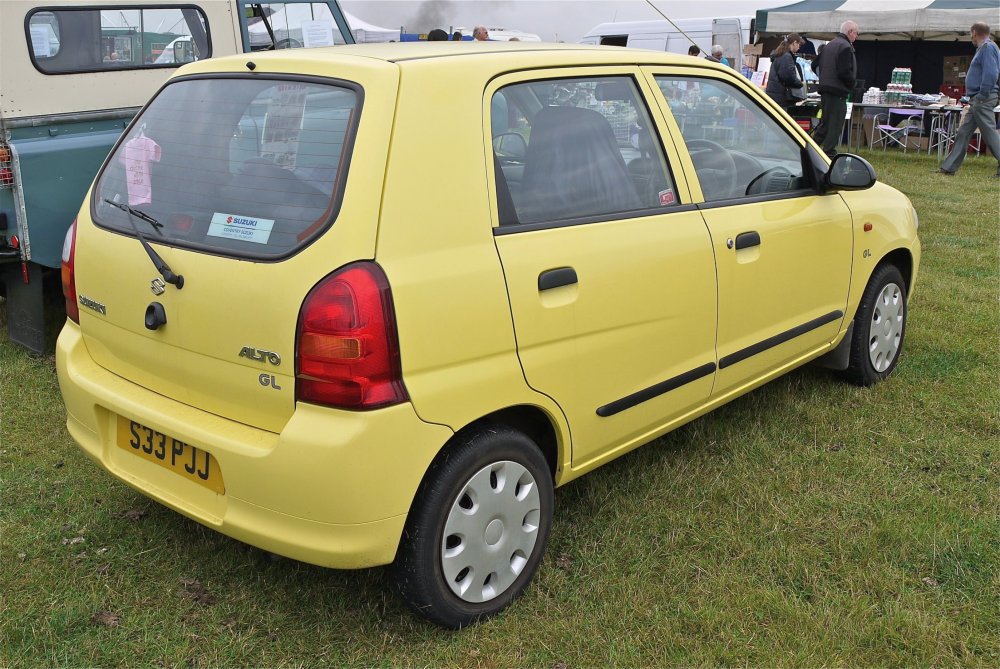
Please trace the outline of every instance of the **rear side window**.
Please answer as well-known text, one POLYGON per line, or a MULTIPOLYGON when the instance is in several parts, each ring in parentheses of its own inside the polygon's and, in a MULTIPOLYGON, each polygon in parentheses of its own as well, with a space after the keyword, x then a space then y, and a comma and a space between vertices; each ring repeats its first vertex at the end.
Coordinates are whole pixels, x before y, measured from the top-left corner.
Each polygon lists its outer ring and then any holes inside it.
POLYGON ((654 213, 679 204, 658 136, 633 80, 625 75, 608 77, 547 80, 513 85, 500 89, 491 100, 491 122, 501 225, 566 221, 571 219, 616 218, 641 212, 654 213))
POLYGON ((130 7, 125 5, 116 7, 66 8, 50 8, 32 11, 25 20, 29 53, 36 68, 45 74, 60 74, 166 66, 171 67, 209 57, 211 50, 207 21, 201 10, 192 5, 149 7, 130 7))
POLYGON ((265 259, 282 258, 307 244, 334 220, 340 203, 362 93, 352 85, 256 78, 182 79, 165 87, 140 115, 110 157, 97 182, 92 203, 95 220, 102 226, 132 235, 132 222, 154 241, 202 249, 214 253, 265 259), (156 224, 123 211, 123 204, 154 220, 156 224))

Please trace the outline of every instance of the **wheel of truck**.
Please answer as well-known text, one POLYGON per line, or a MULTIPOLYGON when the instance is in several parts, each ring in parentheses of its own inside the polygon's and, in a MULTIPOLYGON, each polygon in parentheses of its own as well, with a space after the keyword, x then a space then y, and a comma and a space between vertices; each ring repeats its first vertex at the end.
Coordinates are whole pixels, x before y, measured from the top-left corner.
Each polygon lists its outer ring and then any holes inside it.
POLYGON ((520 431, 492 424, 469 433, 459 444, 437 459, 422 483, 409 517, 393 571, 396 585, 404 599, 417 613, 444 627, 459 629, 500 613, 524 591, 540 564, 551 526, 554 499, 552 475, 542 453, 535 443, 520 431))
POLYGON ((884 265, 876 269, 865 289, 855 317, 850 353, 850 363, 844 374, 849 382, 863 386, 870 386, 888 376, 896 366, 902 350, 905 336, 907 312, 906 285, 898 268, 893 265, 884 265))

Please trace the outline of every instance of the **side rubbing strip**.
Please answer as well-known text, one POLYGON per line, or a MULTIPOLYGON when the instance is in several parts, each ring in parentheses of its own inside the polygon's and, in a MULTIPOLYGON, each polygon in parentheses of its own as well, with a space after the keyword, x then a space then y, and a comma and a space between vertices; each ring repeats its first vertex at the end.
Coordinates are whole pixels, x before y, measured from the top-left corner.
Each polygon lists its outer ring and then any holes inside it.
POLYGON ((838 320, 843 317, 844 313, 840 310, 832 312, 762 341, 722 358, 719 363, 719 368, 723 369, 810 331, 818 328, 828 323, 838 320))
POLYGON ((689 383, 713 373, 717 366, 713 363, 708 363, 697 368, 620 399, 598 408, 596 414, 602 417, 609 417, 689 383))

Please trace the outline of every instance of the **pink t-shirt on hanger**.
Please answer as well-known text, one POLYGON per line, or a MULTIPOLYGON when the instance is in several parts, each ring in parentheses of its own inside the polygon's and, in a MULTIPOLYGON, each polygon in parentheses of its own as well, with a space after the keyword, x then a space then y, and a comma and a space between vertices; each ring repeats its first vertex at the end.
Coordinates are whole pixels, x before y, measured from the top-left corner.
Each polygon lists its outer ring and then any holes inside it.
POLYGON ((161 147, 141 131, 139 135, 126 142, 124 151, 120 160, 125 164, 127 184, 129 206, 151 203, 152 188, 151 179, 151 163, 161 161, 161 147))

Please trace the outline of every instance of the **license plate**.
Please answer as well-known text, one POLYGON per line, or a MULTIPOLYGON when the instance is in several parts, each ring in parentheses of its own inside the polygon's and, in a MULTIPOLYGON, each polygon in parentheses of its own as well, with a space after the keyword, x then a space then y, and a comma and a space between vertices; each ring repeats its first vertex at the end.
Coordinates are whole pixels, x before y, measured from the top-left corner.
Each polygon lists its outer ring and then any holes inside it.
POLYGON ((119 447, 140 457, 163 467, 187 479, 205 487, 219 494, 225 494, 223 478, 217 461, 210 453, 124 417, 118 415, 116 443, 119 447))

